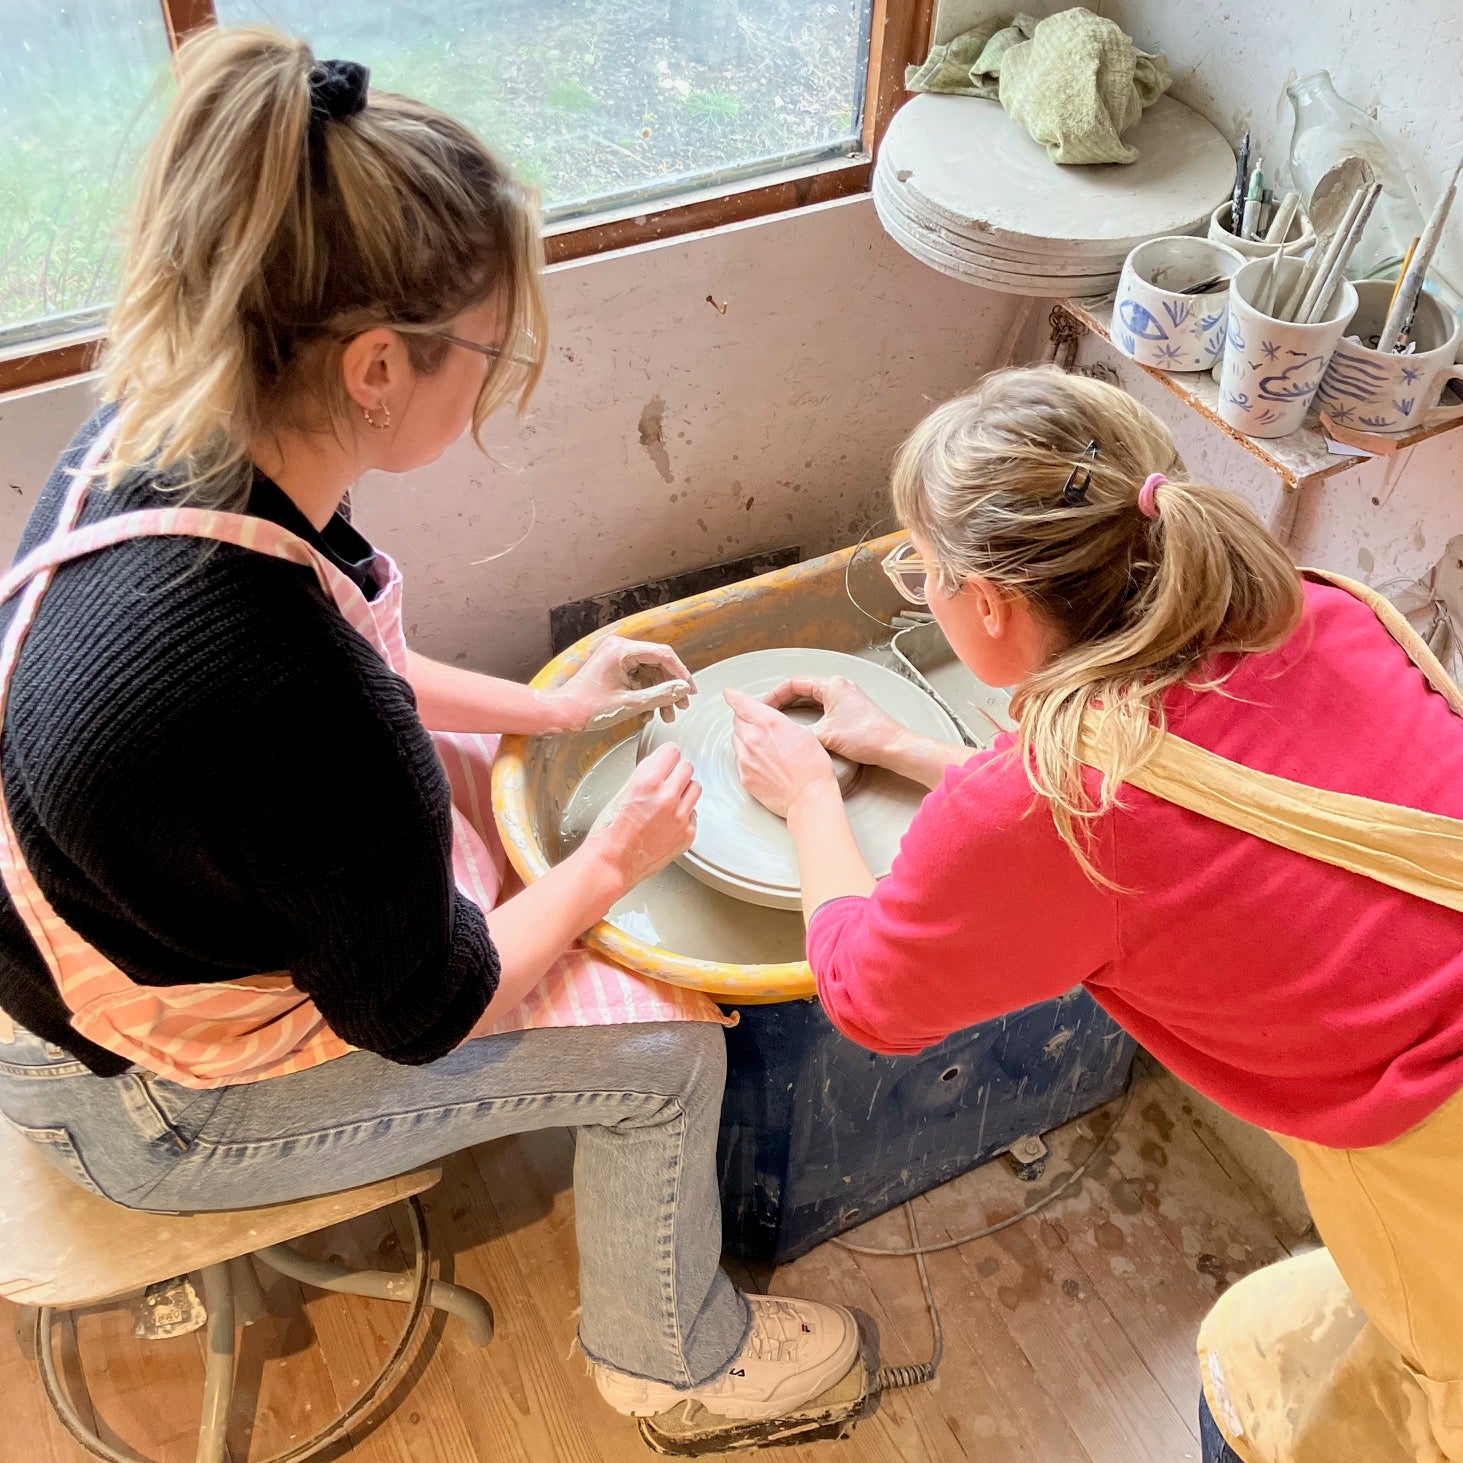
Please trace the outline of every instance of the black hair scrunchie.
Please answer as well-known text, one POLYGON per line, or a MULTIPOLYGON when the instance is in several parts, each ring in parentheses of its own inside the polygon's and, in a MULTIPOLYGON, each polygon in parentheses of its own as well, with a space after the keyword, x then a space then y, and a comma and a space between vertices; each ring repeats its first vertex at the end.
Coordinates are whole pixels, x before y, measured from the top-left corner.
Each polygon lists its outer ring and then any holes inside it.
POLYGON ((366 105, 369 69, 359 63, 342 60, 326 60, 317 63, 311 70, 309 78, 310 104, 310 119, 313 126, 329 121, 345 119, 362 111, 366 105))

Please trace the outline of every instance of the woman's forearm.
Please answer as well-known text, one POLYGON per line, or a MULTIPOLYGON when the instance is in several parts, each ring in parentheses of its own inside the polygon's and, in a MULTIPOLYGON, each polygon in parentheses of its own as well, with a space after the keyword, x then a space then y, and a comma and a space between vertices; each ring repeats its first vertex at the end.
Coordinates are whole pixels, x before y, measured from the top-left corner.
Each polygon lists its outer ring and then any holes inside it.
POLYGON ((878 883, 866 863, 854 837, 836 781, 828 780, 809 787, 788 807, 787 825, 798 852, 804 917, 808 922, 819 907, 832 899, 851 895, 868 896, 878 883))
POLYGON ((500 961, 499 986, 470 1035, 478 1036, 517 1006, 582 934, 602 918, 625 891, 624 872, 588 842, 567 859, 487 914, 488 928, 500 961))
POLYGON ((416 696, 422 723, 435 731, 541 735, 567 730, 570 721, 562 704, 522 684, 435 661, 408 650, 407 679, 416 696))
POLYGON ((973 749, 963 744, 942 742, 903 730, 878 757, 878 764, 899 775, 930 789, 938 787, 950 767, 964 764, 975 754, 973 749))

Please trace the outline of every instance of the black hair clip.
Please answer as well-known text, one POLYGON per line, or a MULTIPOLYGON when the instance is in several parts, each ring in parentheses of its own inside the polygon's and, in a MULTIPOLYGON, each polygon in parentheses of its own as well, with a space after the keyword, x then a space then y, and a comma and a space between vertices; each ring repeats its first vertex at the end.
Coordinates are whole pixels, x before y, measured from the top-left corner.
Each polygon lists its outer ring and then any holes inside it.
POLYGON ((1078 462, 1074 465, 1062 491, 1062 501, 1065 506, 1072 507, 1085 505, 1092 478, 1091 468, 1088 464, 1096 461, 1099 453, 1099 446, 1096 439, 1089 441, 1078 462), (1078 472, 1082 473, 1082 480, 1078 481, 1078 472))
POLYGON ((309 81, 311 123, 316 124, 347 118, 363 110, 366 104, 370 70, 362 64, 343 60, 326 60, 317 63, 310 72, 309 81))

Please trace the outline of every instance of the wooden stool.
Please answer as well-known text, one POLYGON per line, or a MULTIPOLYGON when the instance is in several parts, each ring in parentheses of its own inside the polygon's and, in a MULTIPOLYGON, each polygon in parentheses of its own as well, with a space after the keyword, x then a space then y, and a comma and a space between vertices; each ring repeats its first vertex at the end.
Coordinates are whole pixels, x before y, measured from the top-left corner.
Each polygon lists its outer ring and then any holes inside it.
POLYGON ((207 1319, 203 1408, 196 1456, 199 1463, 224 1463, 234 1372, 236 1322, 246 1325, 263 1315, 263 1300, 250 1259, 315 1288, 400 1301, 409 1307, 403 1332, 383 1367, 348 1408, 312 1437, 278 1454, 267 1463, 300 1463, 342 1437, 384 1395, 403 1368, 430 1307, 453 1313, 463 1321, 474 1344, 485 1345, 493 1338, 493 1315, 485 1298, 470 1290, 433 1279, 425 1218, 417 1196, 440 1181, 440 1168, 426 1168, 378 1183, 318 1198, 248 1210, 158 1215, 124 1208, 81 1188, 53 1167, 31 1142, 0 1119, 0 1295, 34 1311, 34 1351, 46 1397, 69 1432, 89 1452, 112 1463, 136 1463, 103 1441, 82 1421, 61 1383, 51 1337, 53 1312, 117 1299, 174 1277, 200 1271, 207 1319), (359 1271, 299 1254, 287 1242, 402 1201, 407 1207, 417 1247, 413 1274, 359 1271))

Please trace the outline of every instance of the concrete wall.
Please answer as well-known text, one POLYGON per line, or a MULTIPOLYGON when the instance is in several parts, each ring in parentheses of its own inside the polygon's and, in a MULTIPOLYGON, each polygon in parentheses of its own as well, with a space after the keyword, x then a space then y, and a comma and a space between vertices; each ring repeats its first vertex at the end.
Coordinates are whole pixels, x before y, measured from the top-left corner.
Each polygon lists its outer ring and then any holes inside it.
MULTIPOLYGON (((504 416, 489 429, 490 461, 462 441, 430 468, 397 479, 371 474, 353 495, 359 524, 404 565, 412 643, 428 654, 507 674, 528 675, 548 657, 548 610, 555 603, 790 543, 813 555, 854 541, 883 511, 887 469, 901 437, 930 406, 976 379, 998 352, 1015 302, 947 279, 906 256, 884 237, 869 201, 860 199, 554 268, 547 281, 552 325, 549 369, 524 421, 504 416)), ((76 383, 0 400, 0 550, 6 557, 54 458, 89 408, 90 387, 76 383)))

